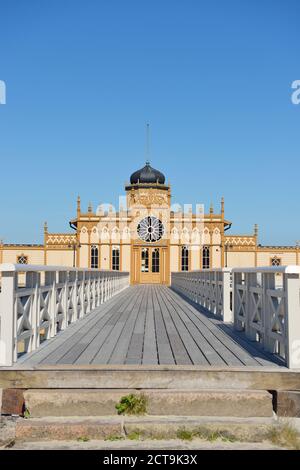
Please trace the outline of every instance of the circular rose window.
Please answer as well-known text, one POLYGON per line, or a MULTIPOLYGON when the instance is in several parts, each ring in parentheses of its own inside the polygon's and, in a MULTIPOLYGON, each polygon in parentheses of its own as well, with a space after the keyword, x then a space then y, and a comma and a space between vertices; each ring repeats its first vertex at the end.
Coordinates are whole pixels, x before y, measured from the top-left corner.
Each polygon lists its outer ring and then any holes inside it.
POLYGON ((143 241, 150 242, 154 242, 159 241, 162 237, 164 232, 164 228, 162 222, 157 218, 153 216, 148 216, 141 220, 139 224, 138 223, 137 231, 139 236, 143 241))

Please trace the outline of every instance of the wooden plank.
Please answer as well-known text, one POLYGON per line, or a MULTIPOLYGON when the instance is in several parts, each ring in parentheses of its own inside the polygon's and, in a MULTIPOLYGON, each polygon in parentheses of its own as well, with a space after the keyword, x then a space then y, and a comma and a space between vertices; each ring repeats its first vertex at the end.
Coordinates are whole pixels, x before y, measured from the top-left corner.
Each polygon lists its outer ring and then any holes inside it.
MULTIPOLYGON (((241 358, 243 355, 243 350, 239 349, 235 355, 230 348, 230 344, 232 341, 228 339, 223 342, 219 339, 219 333, 212 323, 202 313, 195 309, 189 304, 179 296, 177 300, 175 299, 176 303, 178 301, 181 307, 184 312, 194 324, 210 344, 220 356, 226 365, 239 366, 244 364, 241 358)), ((246 354, 245 360, 249 362, 249 365, 257 365, 256 361, 248 355, 246 354)))
MULTIPOLYGON (((52 355, 45 360, 48 363, 58 363, 73 364, 77 358, 88 346, 102 329, 108 324, 112 321, 112 317, 114 318, 121 314, 117 312, 120 310, 116 307, 112 310, 113 306, 110 306, 105 315, 97 321, 92 324, 94 325, 89 325, 89 328, 82 328, 77 331, 76 335, 59 350, 51 354, 52 355)), ((119 303, 121 309, 123 302, 119 303)))
POLYGON ((147 312, 145 324, 144 337, 144 342, 142 362, 144 364, 158 364, 158 355, 156 333, 155 328, 153 303, 152 292, 153 291, 149 290, 147 300, 147 312))
POLYGON ((171 364, 186 365, 190 364, 224 366, 278 367, 271 357, 265 354, 242 336, 237 334, 227 325, 203 311, 200 306, 186 299, 166 286, 150 285, 131 286, 114 297, 83 318, 74 323, 55 337, 41 345, 38 350, 21 358, 17 363, 33 367, 39 364, 78 364, 83 365, 92 364, 171 364))
POLYGON ((217 330, 216 326, 205 316, 205 314, 196 309, 189 303, 176 293, 170 290, 171 296, 169 300, 175 302, 188 317, 200 332, 204 335, 206 339, 228 366, 232 366, 245 365, 245 364, 250 365, 257 366, 259 363, 240 347, 236 347, 232 340, 221 332, 217 330), (235 355, 230 348, 235 349, 236 353, 235 355))
POLYGON ((148 302, 149 296, 149 292, 152 286, 145 285, 145 294, 139 310, 138 315, 136 319, 133 331, 128 348, 126 359, 126 364, 141 364, 142 362, 143 349, 144 341, 145 321, 147 313, 148 302))
POLYGON ((166 295, 170 303, 174 306, 177 313, 181 320, 186 326, 190 334, 198 346, 205 357, 208 365, 220 365, 224 366, 226 363, 223 358, 221 354, 215 349, 212 343, 208 339, 204 331, 198 328, 194 321, 193 317, 191 318, 188 316, 182 307, 182 304, 174 302, 172 297, 169 297, 169 292, 166 291, 166 295))
POLYGON ((111 310, 113 309, 118 310, 118 307, 122 305, 124 301, 124 297, 117 303, 111 303, 107 305, 104 304, 105 314, 100 317, 101 318, 95 316, 94 320, 90 323, 78 329, 74 336, 68 340, 59 348, 46 358, 42 363, 52 364, 59 363, 62 358, 70 351, 74 351, 74 345, 76 345, 82 341, 85 344, 81 345, 84 347, 96 336, 98 331, 103 328, 106 323, 110 321, 111 317, 111 310), (84 337, 88 338, 88 341, 83 339, 84 337))
POLYGON ((154 290, 152 290, 152 294, 154 314, 155 325, 157 344, 159 364, 175 364, 173 353, 171 348, 168 336, 163 319, 163 316, 154 290))
POLYGON ((96 315, 102 316, 103 312, 100 313, 96 310, 83 317, 72 324, 65 330, 60 331, 56 336, 48 340, 43 342, 37 350, 25 355, 18 360, 18 364, 24 363, 29 364, 33 366, 41 362, 45 358, 52 352, 56 350, 61 346, 64 345, 66 340, 72 337, 82 328, 89 323, 96 321, 96 315))
POLYGON ((130 317, 128 319, 117 342, 109 360, 109 364, 125 364, 129 346, 135 323, 139 310, 144 298, 145 294, 145 286, 136 286, 133 294, 137 300, 133 306, 130 317))
POLYGON ((91 363, 96 364, 108 363, 117 345, 121 341, 121 337, 126 325, 131 322, 131 318, 135 316, 135 312, 139 310, 139 306, 143 296, 145 292, 141 291, 137 291, 137 295, 134 295, 135 289, 131 294, 130 302, 124 311, 123 318, 120 319, 112 330, 110 334, 105 341, 91 363))
MULTIPOLYGON (((91 338, 89 334, 80 340, 84 347, 80 350, 80 352, 74 360, 74 363, 79 364, 89 364, 93 362, 95 357, 96 357, 101 349, 103 344, 105 344, 115 326, 126 313, 130 304, 132 300, 132 294, 128 292, 128 294, 121 304, 116 308, 112 308, 109 313, 110 315, 107 322, 103 325, 97 325, 96 324, 97 328, 94 335, 93 332, 91 338)), ((117 338, 113 338, 113 342, 117 340, 117 338)))
POLYGON ((192 325, 192 323, 189 319, 183 320, 172 303, 168 299, 165 294, 167 293, 163 290, 161 294, 169 310, 170 315, 185 346, 187 350, 193 364, 209 365, 209 364, 199 345, 195 339, 191 334, 188 327, 192 325))
POLYGON ((166 303, 162 296, 163 288, 159 287, 154 289, 157 297, 164 320, 164 322, 175 361, 175 363, 183 365, 192 364, 191 358, 188 354, 184 344, 174 324, 167 305, 170 303, 168 301, 166 305, 166 303))
POLYGON ((273 367, 285 367, 284 360, 280 358, 267 353, 267 352, 260 349, 260 345, 255 346, 246 338, 242 332, 234 331, 232 327, 227 324, 222 324, 218 322, 218 327, 222 330, 249 353, 252 357, 256 359, 262 366, 273 367))
POLYGON ((112 306, 122 304, 123 300, 126 295, 126 291, 121 292, 101 305, 81 319, 78 320, 69 326, 66 330, 62 331, 56 336, 50 340, 43 343, 39 349, 28 355, 26 355, 24 362, 29 366, 34 366, 42 362, 47 363, 47 358, 51 356, 52 353, 58 353, 57 358, 62 355, 65 348, 74 344, 79 331, 83 332, 93 328, 94 324, 98 322, 100 319, 105 318, 112 306))
POLYGON ((252 350, 244 344, 238 340, 238 336, 233 334, 232 335, 228 335, 225 329, 225 325, 221 320, 209 315, 199 306, 191 301, 186 300, 187 307, 194 312, 199 312, 201 315, 201 320, 213 333, 233 354, 241 360, 243 364, 248 366, 265 365, 271 366, 275 364, 265 354, 254 347, 252 350))

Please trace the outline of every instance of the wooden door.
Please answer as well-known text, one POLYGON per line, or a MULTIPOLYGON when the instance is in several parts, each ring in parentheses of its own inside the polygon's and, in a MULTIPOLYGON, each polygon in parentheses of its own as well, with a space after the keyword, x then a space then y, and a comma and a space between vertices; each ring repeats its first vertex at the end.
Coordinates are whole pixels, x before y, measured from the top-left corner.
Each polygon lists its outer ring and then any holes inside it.
POLYGON ((162 265, 161 247, 146 247, 141 247, 140 250, 139 262, 140 278, 140 283, 161 283, 162 281, 161 273, 163 272, 162 265))

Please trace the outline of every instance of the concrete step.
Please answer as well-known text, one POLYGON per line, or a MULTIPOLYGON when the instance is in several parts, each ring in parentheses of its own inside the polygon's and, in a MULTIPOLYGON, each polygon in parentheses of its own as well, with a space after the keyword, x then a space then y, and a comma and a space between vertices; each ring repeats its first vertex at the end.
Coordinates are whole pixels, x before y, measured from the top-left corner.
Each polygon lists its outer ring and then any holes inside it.
POLYGON ((146 402, 146 415, 207 416, 256 417, 269 417, 273 416, 272 396, 268 391, 242 390, 167 390, 148 389, 144 390, 126 389, 83 389, 38 389, 24 391, 25 405, 31 418, 41 417, 80 416, 105 416, 117 414, 116 405, 122 397, 131 394, 144 395, 146 402))
POLYGON ((262 442, 270 437, 271 430, 277 425, 273 418, 217 418, 165 416, 121 417, 117 416, 111 417, 88 417, 84 418, 76 417, 56 417, 24 419, 20 417, 16 422, 15 441, 71 440, 86 441, 95 439, 99 440, 116 441, 124 439, 134 440, 155 439, 186 439, 190 436, 210 441, 218 438, 230 441, 262 442))

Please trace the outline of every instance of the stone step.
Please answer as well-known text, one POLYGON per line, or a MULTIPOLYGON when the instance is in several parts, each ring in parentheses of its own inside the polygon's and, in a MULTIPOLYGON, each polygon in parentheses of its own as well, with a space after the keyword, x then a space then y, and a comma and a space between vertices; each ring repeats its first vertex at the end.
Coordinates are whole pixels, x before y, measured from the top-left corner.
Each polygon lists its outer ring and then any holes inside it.
POLYGON ((278 390, 280 391, 276 391, 275 397, 275 401, 276 411, 277 415, 281 417, 293 417, 300 418, 300 391, 298 390, 286 391, 282 391, 278 390))
POLYGON ((300 390, 300 372, 292 372, 287 369, 278 367, 276 369, 243 367, 242 368, 205 366, 144 366, 129 365, 119 366, 107 365, 99 366, 63 366, 55 365, 53 366, 40 366, 31 370, 19 367, 11 368, 0 368, 0 388, 14 388, 27 389, 36 388, 47 389, 56 388, 69 389, 73 388, 90 389, 94 388, 101 389, 127 389, 131 388, 138 389, 178 389, 201 390, 209 389, 286 390, 300 390))
MULTIPOLYGON (((131 439, 109 440, 89 440, 85 441, 79 440, 29 441, 17 441, 9 448, 13 450, 94 450, 127 450, 131 451, 136 450, 161 450, 163 455, 167 449, 171 451, 178 450, 238 450, 250 450, 254 451, 261 450, 282 450, 282 448, 267 441, 260 442, 234 441, 224 438, 213 440, 200 439, 196 437, 191 440, 173 439, 131 439)), ((114 465, 117 465, 118 457, 115 456, 114 465)), ((110 457, 102 457, 102 460, 107 459, 110 457)), ((165 460, 162 456, 162 462, 165 460)))
POLYGON ((142 390, 126 389, 106 389, 102 390, 94 389, 38 389, 24 391, 25 404, 29 416, 33 418, 37 417, 58 416, 105 416, 117 414, 116 405, 122 397, 130 394, 143 395, 146 400, 146 415, 208 416, 260 417, 269 417, 273 416, 272 396, 268 391, 240 390, 163 390, 151 389, 142 390))
POLYGON ((117 441, 125 438, 130 440, 159 439, 186 439, 191 436, 210 441, 218 438, 231 441, 262 442, 269 437, 272 430, 277 424, 273 418, 213 418, 165 416, 122 417, 118 416, 111 417, 88 417, 84 418, 76 417, 56 417, 24 419, 20 418, 16 421, 15 436, 16 442, 52 440, 76 440, 84 442, 94 439, 98 440, 117 441))

